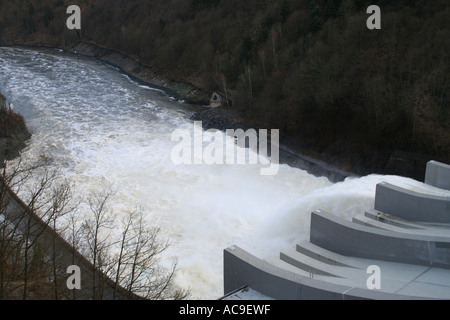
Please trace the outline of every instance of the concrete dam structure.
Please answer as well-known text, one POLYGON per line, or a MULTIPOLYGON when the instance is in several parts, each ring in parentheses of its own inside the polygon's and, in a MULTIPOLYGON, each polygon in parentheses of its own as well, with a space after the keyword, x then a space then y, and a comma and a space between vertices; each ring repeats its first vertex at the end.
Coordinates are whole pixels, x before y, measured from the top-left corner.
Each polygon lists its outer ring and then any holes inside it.
POLYGON ((410 188, 381 182, 376 187, 374 209, 353 217, 351 222, 320 209, 311 213, 310 240, 299 243, 294 247, 281 252, 278 258, 262 260, 237 246, 232 246, 224 250, 224 300, 276 299, 285 300, 303 300, 392 299, 396 300, 415 299, 450 299, 450 166, 431 160, 427 165, 425 181, 422 188, 410 188))

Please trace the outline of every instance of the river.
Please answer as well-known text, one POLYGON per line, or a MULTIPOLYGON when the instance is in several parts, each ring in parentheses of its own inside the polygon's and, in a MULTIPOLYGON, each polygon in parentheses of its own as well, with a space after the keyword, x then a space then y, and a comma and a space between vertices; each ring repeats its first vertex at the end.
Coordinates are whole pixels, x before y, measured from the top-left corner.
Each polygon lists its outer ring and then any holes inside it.
POLYGON ((192 130, 193 123, 187 118, 195 108, 177 100, 160 91, 134 81, 117 69, 100 61, 55 50, 33 50, 14 48, 0 48, 0 90, 14 105, 14 110, 23 115, 33 135, 22 155, 26 162, 42 154, 52 159, 52 164, 74 183, 75 193, 85 196, 105 188, 113 188, 115 192, 110 205, 117 217, 131 208, 142 208, 152 223, 160 228, 170 241, 170 248, 164 252, 162 263, 168 265, 176 258, 178 262, 176 285, 190 290, 193 299, 215 299, 223 295, 223 273, 222 252, 226 247, 236 244, 261 258, 277 256, 280 251, 308 237, 310 211, 317 209, 326 210, 346 219, 372 208, 376 184, 382 181, 394 183, 406 182, 415 185, 413 180, 400 177, 373 175, 332 183, 325 177, 318 177, 298 168, 280 165, 277 175, 260 175, 261 164, 221 165, 173 164, 171 153, 176 144, 170 137, 176 129, 192 130))

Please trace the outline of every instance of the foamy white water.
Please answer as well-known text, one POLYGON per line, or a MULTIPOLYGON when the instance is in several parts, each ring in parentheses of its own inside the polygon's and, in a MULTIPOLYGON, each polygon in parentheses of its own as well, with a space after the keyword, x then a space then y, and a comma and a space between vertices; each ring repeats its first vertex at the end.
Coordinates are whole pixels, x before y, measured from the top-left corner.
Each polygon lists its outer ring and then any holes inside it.
POLYGON ((310 212, 316 209, 323 209, 347 219, 373 207, 376 184, 383 181, 420 188, 421 184, 413 180, 399 177, 374 175, 333 184, 324 177, 318 178, 302 170, 283 165, 276 176, 261 176, 259 165, 173 165, 170 156, 175 143, 171 141, 171 134, 175 129, 192 129, 192 123, 186 119, 186 106, 156 90, 135 83, 115 69, 94 60, 74 56, 55 51, 40 52, 18 49, 0 48, 0 90, 15 104, 15 110, 24 115, 33 136, 23 155, 28 160, 43 154, 51 157, 54 166, 60 168, 75 184, 75 192, 86 195, 106 187, 118 190, 110 203, 116 214, 139 207, 143 208, 149 219, 170 238, 171 246, 165 253, 163 263, 170 264, 176 257, 178 261, 177 284, 184 288, 191 288, 192 298, 215 299, 223 294, 223 271, 222 254, 224 248, 236 244, 262 258, 277 256, 280 251, 308 237, 310 212))

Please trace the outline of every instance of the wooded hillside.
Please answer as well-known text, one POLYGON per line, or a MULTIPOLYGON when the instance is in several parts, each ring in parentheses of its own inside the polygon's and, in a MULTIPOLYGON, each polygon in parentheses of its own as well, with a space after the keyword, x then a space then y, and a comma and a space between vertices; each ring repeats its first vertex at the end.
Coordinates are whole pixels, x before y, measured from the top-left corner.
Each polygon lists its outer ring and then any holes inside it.
POLYGON ((188 82, 208 92, 219 91, 232 96, 233 104, 229 108, 236 116, 255 128, 280 129, 281 139, 295 149, 317 155, 327 161, 338 163, 342 168, 359 173, 382 171, 392 153, 397 150, 424 154, 438 158, 450 159, 450 69, 449 65, 450 39, 450 8, 448 0, 246 0, 99 0, 95 1, 31 0, 10 1, 0 0, 0 38, 3 43, 32 44, 68 47, 82 40, 120 51, 151 67, 159 73, 188 82), (67 5, 78 4, 82 11, 82 31, 70 31, 65 28, 67 5), (381 30, 368 30, 366 9, 372 3, 381 7, 381 30))

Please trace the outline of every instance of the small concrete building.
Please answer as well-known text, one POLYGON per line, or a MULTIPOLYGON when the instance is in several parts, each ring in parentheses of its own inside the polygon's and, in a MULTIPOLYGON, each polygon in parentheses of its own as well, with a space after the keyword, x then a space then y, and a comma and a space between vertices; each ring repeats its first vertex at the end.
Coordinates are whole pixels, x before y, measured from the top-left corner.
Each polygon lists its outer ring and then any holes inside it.
POLYGON ((226 105, 226 97, 225 97, 221 94, 217 92, 214 92, 211 97, 210 102, 210 107, 213 108, 217 108, 223 106, 225 103, 226 105))

